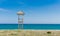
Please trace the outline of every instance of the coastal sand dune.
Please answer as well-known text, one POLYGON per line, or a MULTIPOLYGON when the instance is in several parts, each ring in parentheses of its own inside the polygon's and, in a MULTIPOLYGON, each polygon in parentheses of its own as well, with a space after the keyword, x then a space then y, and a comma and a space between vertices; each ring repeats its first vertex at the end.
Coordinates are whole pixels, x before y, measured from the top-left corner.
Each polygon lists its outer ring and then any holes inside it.
POLYGON ((18 30, 20 31, 16 30, 0 30, 0 36, 60 36, 60 30, 18 30))

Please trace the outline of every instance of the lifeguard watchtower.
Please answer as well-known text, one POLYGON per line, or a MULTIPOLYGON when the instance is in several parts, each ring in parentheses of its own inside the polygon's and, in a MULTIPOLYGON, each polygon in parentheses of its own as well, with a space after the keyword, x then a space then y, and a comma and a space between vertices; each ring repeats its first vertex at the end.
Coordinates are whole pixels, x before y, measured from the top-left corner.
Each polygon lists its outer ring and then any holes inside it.
POLYGON ((17 11, 18 19, 18 29, 23 29, 23 25, 24 17, 24 12, 23 11, 19 11, 18 13, 17 11), (20 26, 21 24, 21 28, 20 26))

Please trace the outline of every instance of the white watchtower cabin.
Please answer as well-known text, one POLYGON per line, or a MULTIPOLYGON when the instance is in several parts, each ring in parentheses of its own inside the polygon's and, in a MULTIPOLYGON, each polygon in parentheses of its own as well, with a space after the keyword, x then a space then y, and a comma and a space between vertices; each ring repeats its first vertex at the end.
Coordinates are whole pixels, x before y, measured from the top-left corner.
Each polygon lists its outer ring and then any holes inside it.
POLYGON ((24 17, 24 12, 23 11, 19 11, 18 13, 17 11, 18 19, 18 29, 23 29, 23 25, 24 17), (21 24, 21 28, 20 26, 21 24))

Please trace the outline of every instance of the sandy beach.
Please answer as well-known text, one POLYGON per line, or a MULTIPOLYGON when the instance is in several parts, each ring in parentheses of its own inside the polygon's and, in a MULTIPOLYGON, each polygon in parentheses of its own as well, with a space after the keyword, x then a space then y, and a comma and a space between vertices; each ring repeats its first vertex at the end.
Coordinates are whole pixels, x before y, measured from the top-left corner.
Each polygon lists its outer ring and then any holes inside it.
POLYGON ((60 30, 18 30, 20 31, 16 30, 0 30, 0 36, 60 36, 60 30))

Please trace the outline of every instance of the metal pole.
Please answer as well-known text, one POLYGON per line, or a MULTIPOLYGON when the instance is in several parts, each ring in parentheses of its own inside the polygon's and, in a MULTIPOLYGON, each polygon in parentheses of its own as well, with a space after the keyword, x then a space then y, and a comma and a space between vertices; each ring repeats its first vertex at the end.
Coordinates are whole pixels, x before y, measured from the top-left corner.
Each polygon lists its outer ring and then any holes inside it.
POLYGON ((18 14, 18 29, 20 29, 19 24, 20 26, 20 19, 18 14))
POLYGON ((20 25, 20 19, 18 14, 18 36, 19 36, 20 27, 19 23, 20 25))
MULTIPOLYGON (((22 14, 22 31, 24 28, 24 23, 23 25, 24 20, 24 16, 22 14)), ((24 32, 22 33, 23 35, 21 36, 25 36, 24 32)))
POLYGON ((23 27, 23 23, 24 17, 22 15, 22 29, 25 29, 23 27))

